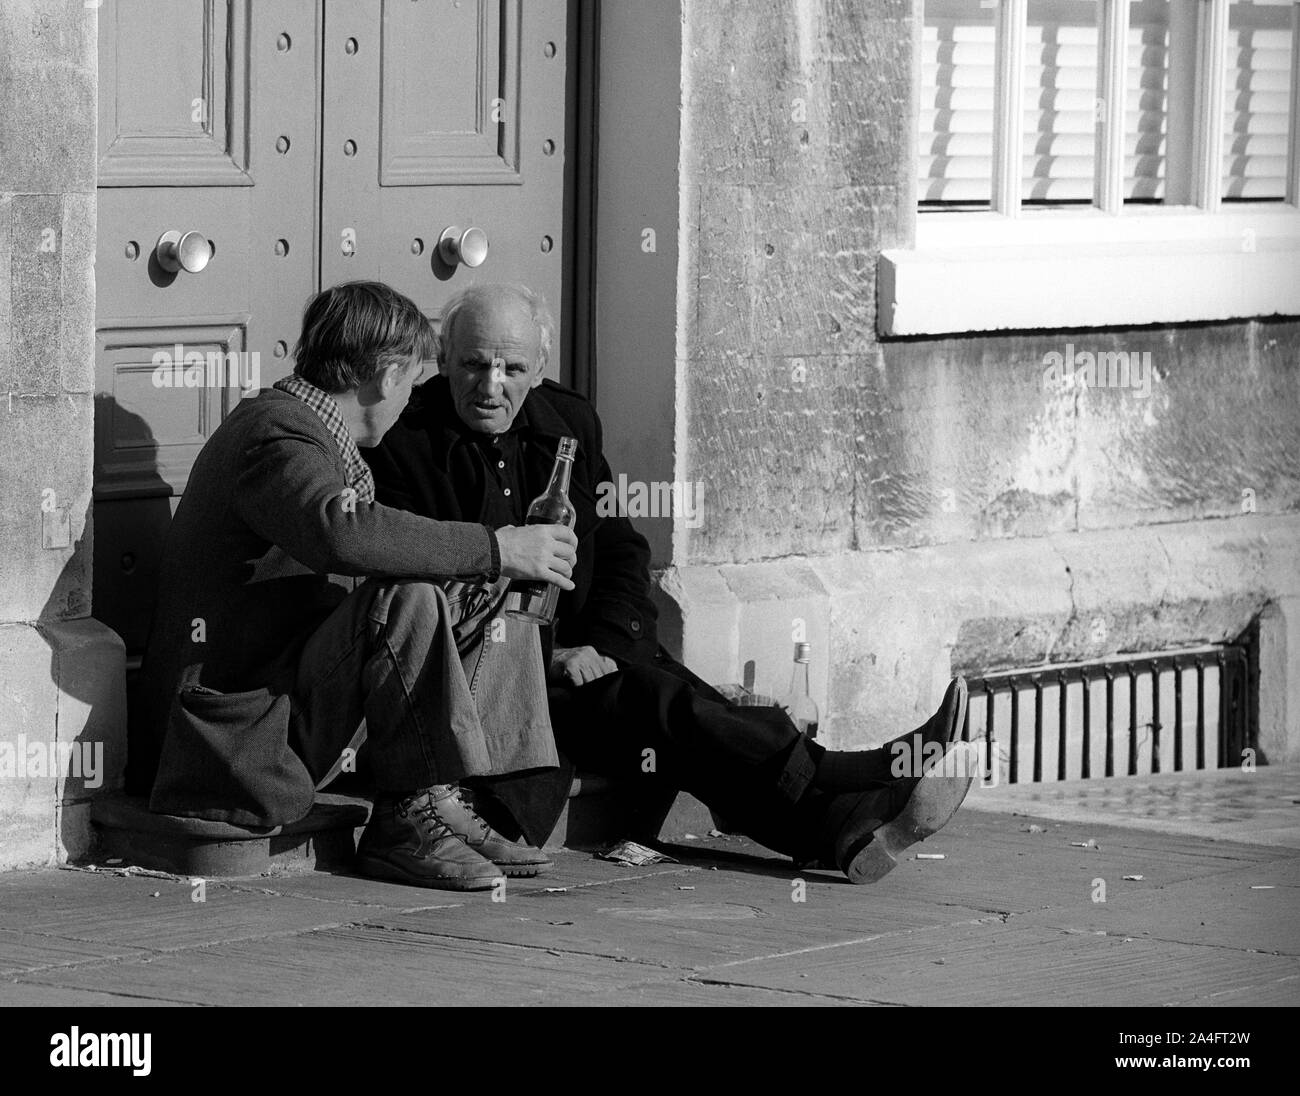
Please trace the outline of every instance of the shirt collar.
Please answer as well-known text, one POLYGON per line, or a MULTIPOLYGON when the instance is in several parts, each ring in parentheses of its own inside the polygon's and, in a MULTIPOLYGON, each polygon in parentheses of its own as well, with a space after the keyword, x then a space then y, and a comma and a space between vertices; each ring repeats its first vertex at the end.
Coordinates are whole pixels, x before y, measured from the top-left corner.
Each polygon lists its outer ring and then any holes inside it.
POLYGON ((332 396, 294 373, 276 382, 273 387, 302 401, 316 414, 336 444, 343 462, 348 485, 357 491, 361 503, 374 502, 375 490, 373 475, 362 457, 335 401, 332 396))

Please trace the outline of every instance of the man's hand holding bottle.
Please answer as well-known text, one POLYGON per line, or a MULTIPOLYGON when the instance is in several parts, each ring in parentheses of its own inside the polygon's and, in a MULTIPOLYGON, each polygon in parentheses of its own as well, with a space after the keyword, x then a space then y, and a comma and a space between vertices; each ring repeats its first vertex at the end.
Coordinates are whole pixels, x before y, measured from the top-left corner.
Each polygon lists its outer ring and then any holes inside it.
POLYGON ((575 588, 571 578, 576 560, 577 538, 572 530, 561 524, 536 524, 517 527, 509 526, 496 530, 501 560, 501 574, 511 579, 545 581, 567 591, 575 588))

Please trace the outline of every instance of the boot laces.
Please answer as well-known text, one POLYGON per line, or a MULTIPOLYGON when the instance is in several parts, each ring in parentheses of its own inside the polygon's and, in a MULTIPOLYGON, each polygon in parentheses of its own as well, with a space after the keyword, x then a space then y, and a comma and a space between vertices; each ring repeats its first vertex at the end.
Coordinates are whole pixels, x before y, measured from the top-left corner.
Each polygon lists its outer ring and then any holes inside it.
POLYGON ((457 786, 450 795, 467 813, 472 824, 476 825, 480 832, 479 837, 485 836, 492 830, 487 822, 477 813, 471 793, 470 795, 464 787, 457 786))
POLYGON ((401 817, 414 819, 429 836, 439 837, 453 835, 454 831, 445 819, 438 812, 437 805, 430 794, 411 796, 399 802, 397 812, 401 817))

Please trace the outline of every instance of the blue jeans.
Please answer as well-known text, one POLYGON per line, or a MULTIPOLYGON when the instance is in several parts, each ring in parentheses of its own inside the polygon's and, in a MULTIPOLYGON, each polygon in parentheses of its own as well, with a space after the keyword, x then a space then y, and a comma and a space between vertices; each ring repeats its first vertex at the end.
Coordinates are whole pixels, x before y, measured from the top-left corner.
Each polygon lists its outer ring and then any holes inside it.
POLYGON ((558 762, 547 704, 547 692, 537 629, 500 613, 508 582, 504 577, 493 584, 370 579, 351 593, 310 637, 299 658, 294 694, 298 714, 292 745, 320 787, 342 771, 353 771, 356 751, 367 742, 368 765, 378 794, 402 795, 431 785, 556 767, 558 762))

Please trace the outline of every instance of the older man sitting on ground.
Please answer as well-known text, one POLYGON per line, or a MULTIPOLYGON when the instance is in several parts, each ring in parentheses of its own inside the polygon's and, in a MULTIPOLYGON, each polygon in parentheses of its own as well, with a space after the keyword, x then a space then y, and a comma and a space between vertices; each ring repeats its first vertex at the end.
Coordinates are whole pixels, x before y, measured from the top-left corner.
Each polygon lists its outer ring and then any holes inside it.
MULTIPOLYGON (((648 545, 625 516, 605 514, 597 504, 613 477, 603 454, 600 422, 588 400, 544 377, 554 329, 545 301, 523 287, 480 284, 452 301, 443 313, 438 376, 418 388, 410 407, 379 447, 365 454, 375 473, 380 501, 430 518, 502 528, 522 524, 528 503, 546 487, 559 439, 568 436, 579 442, 570 485, 578 542, 572 587, 561 595, 553 635, 545 635, 552 721, 563 758, 587 770, 619 778, 646 805, 642 816, 647 832, 656 829, 664 801, 680 789, 689 790, 745 834, 801 863, 816 861, 842 869, 854 882, 873 882, 892 868, 901 849, 936 832, 958 809, 975 770, 970 744, 956 744, 965 716, 966 684, 953 680, 938 711, 922 726, 894 741, 905 744, 918 734, 926 758, 945 751, 946 770, 923 772, 918 754, 899 776, 895 743, 866 751, 828 751, 797 729, 783 709, 734 706, 659 647, 650 588, 648 545)), ((551 832, 570 786, 568 766, 557 771, 494 782, 476 802, 499 830, 541 845, 551 832)))

